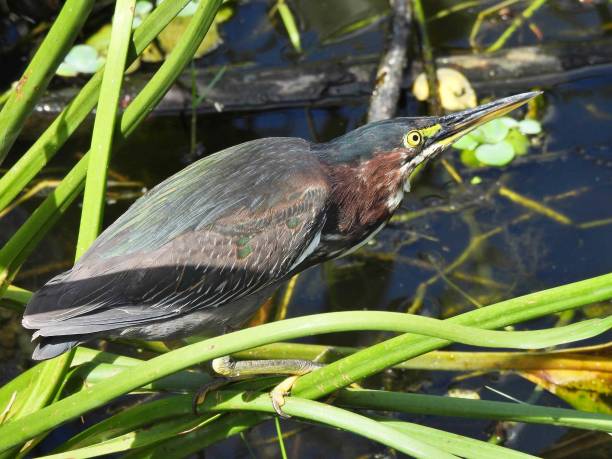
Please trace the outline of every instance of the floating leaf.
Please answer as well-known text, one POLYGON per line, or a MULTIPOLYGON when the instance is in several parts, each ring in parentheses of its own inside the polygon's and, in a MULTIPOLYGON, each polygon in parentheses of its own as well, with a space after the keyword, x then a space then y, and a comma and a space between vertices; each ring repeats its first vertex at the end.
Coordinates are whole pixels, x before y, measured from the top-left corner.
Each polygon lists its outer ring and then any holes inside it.
MULTIPOLYGON (((169 23, 163 31, 159 34, 156 42, 152 42, 143 52, 142 57, 142 62, 161 62, 175 47, 190 22, 189 14, 192 3, 197 7, 198 1, 191 1, 185 8, 176 18, 169 23)), ((209 30, 193 57, 198 58, 217 49, 223 41, 219 33, 218 24, 228 20, 233 14, 234 9, 228 5, 224 5, 220 9, 209 29, 209 30)), ((158 0, 157 4, 161 4, 163 0, 158 0)))
POLYGON ((484 134, 482 130, 482 126, 481 126, 471 131, 469 135, 480 144, 485 142, 484 134))
POLYGON ((63 77, 74 77, 78 75, 78 72, 76 71, 70 66, 64 63, 61 63, 58 67, 56 71, 56 74, 63 77))
POLYGON ((513 147, 514 152, 518 155, 522 155, 526 153, 529 147, 529 141, 525 135, 517 129, 511 129, 508 134, 505 140, 507 142, 513 147))
POLYGON ((503 123, 509 128, 513 128, 518 126, 519 122, 513 118, 509 117, 503 117, 499 118, 499 121, 503 123))
POLYGON ((482 136, 485 142, 493 144, 497 143, 505 139, 509 131, 509 127, 502 121, 498 119, 493 119, 480 127, 479 129, 482 136))
POLYGON ((477 185, 483 182, 480 176, 475 176, 471 178, 470 183, 473 185, 477 185))
POLYGON ((478 160, 476 157, 475 152, 474 150, 462 150, 460 156, 461 162, 465 165, 469 167, 478 167, 482 165, 478 160))
MULTIPOLYGON (((442 67, 438 69, 436 73, 439 85, 439 95, 442 106, 447 110, 453 111, 476 107, 477 103, 476 95, 467 78, 461 73, 455 69, 442 67)), ((413 87, 413 93, 417 99, 423 101, 428 99, 429 95, 429 88, 425 74, 421 73, 415 80, 413 87)))
POLYGON ((140 0, 136 3, 135 8, 135 15, 142 18, 146 17, 152 10, 154 5, 150 2, 145 0, 140 0))
POLYGON ((83 44, 74 46, 65 57, 64 61, 59 67, 57 73, 62 76, 74 76, 79 73, 92 74, 96 72, 104 63, 104 58, 100 56, 97 50, 93 46, 83 44))
POLYGON ((455 148, 461 150, 474 150, 478 146, 479 142, 473 137, 471 133, 465 135, 462 137, 452 145, 455 148))
POLYGON ((541 133, 542 129, 541 124, 539 121, 531 119, 527 119, 519 122, 519 130, 524 134, 528 134, 533 135, 541 133))
POLYGON ((135 9, 135 13, 132 24, 132 29, 137 28, 153 9, 153 4, 150 2, 145 0, 141 0, 136 3, 135 9))
POLYGON ((99 56, 106 56, 110 42, 110 38, 112 33, 112 27, 110 23, 104 25, 99 29, 85 41, 85 44, 91 46, 97 51, 99 56))
POLYGON ((192 0, 184 7, 178 15, 180 17, 189 17, 194 15, 196 11, 198 6, 199 0, 192 0))
POLYGON ((478 147, 475 152, 475 155, 478 161, 487 165, 498 166, 502 166, 507 164, 514 158, 515 154, 511 145, 507 141, 502 141, 495 144, 483 144, 478 147))

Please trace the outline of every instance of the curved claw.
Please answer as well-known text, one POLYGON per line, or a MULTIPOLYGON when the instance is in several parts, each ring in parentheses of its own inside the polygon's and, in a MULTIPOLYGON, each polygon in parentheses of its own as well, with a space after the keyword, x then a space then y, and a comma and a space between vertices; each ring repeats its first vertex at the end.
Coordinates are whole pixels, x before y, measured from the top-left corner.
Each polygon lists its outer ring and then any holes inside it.
POLYGON ((272 403, 274 410, 279 417, 286 419, 290 418, 291 416, 285 413, 282 409, 282 407, 285 403, 285 397, 290 395, 291 390, 297 380, 300 376, 292 376, 287 378, 277 385, 270 393, 272 403))
POLYGON ((207 394, 211 391, 216 390, 222 387, 231 381, 227 378, 223 377, 219 377, 214 379, 208 383, 202 386, 195 394, 192 401, 192 410, 195 415, 199 415, 198 410, 198 406, 204 402, 207 394))

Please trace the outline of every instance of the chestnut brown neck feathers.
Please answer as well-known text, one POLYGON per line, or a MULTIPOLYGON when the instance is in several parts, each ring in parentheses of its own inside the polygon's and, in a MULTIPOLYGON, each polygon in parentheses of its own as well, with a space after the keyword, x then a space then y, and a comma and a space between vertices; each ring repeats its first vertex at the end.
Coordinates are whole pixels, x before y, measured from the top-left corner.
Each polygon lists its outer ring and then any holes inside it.
POLYGON ((336 225, 339 232, 345 234, 350 234, 356 229, 364 229, 379 225, 389 217, 399 203, 403 189, 403 180, 401 167, 405 159, 406 151, 402 149, 397 149, 392 151, 376 153, 370 159, 356 163, 333 164, 329 165, 329 171, 332 183, 332 202, 336 207, 337 216, 336 225))

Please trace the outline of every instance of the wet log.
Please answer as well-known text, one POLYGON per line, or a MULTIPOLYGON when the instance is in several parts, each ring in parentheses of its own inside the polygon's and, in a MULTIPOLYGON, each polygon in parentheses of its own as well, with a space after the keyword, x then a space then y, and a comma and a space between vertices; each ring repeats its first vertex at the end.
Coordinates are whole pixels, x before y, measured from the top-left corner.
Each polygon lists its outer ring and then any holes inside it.
POLYGON ((412 12, 410 0, 393 0, 393 8, 392 31, 388 47, 379 64, 370 101, 367 118, 368 123, 391 118, 395 115, 402 85, 402 81, 407 62, 407 48, 409 44, 410 29, 412 12))
MULTIPOLYGON (((196 109, 200 113, 268 110, 273 108, 338 106, 353 102, 366 103, 374 87, 380 56, 366 56, 338 61, 304 62, 298 65, 274 68, 265 68, 254 66, 233 66, 228 68, 213 88, 207 91, 206 98, 196 109)), ((571 80, 594 71, 598 67, 605 69, 612 68, 612 39, 558 46, 520 47, 500 51, 494 54, 458 54, 436 58, 438 67, 449 66, 463 72, 482 95, 496 90, 551 85, 571 80)), ((187 71, 166 95, 152 114, 156 116, 174 116, 191 110, 191 75, 187 71)), ((33 122, 56 115, 77 91, 78 87, 69 87, 49 93, 37 107, 33 122)), ((150 74, 144 72, 129 76, 125 86, 124 107, 150 79, 150 74)), ((218 72, 218 68, 198 69, 196 80, 199 92, 204 91, 218 72)), ((413 80, 422 70, 420 63, 414 63, 404 77, 402 88, 409 88, 413 80)))

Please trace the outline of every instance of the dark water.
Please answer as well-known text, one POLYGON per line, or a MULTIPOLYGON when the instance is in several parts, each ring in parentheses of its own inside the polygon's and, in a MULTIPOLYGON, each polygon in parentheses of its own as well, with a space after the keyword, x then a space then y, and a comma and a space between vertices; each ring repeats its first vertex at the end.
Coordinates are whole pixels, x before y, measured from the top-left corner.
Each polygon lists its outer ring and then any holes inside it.
MULTIPOLYGON (((391 224, 370 244, 352 256, 310 269, 301 275, 288 310, 288 317, 320 312, 361 309, 404 311, 410 309, 420 285, 428 284, 418 313, 442 318, 475 308, 468 296, 482 305, 612 271, 611 224, 583 225, 612 217, 612 72, 600 69, 585 73, 578 79, 544 89, 546 102, 541 119, 545 130, 539 146, 532 148, 527 156, 503 169, 471 170, 462 165, 454 151, 446 155, 466 182, 458 186, 439 163, 431 164, 413 185, 398 214, 430 209, 423 217, 391 224), (500 185, 548 205, 572 219, 569 226, 529 211, 497 194, 500 185), (443 278, 437 274, 460 257, 474 237, 492 232, 460 264, 443 278), (469 186, 469 179, 476 174, 483 179, 481 185, 469 186), (480 278, 493 279, 496 285, 482 285, 480 278)), ((197 120, 198 152, 191 152, 188 116, 148 120, 115 155, 112 164, 115 181, 136 183, 124 187, 110 186, 113 195, 104 218, 107 225, 125 210, 144 187, 151 187, 200 156, 252 139, 271 136, 296 136, 318 141, 328 140, 364 123, 366 104, 323 109, 292 109, 255 113, 235 113, 204 116, 197 120)), ((374 22, 365 32, 328 44, 321 44, 321 30, 312 25, 303 37, 306 57, 295 56, 279 24, 268 21, 266 2, 248 2, 240 7, 235 17, 222 28, 226 43, 199 65, 254 61, 263 66, 376 51, 383 45, 385 22, 374 22)), ((406 372, 389 374, 371 381, 372 387, 382 386, 441 395, 454 388, 474 390, 484 399, 504 400, 485 385, 524 401, 533 397, 533 385, 517 376, 493 374, 456 381, 457 372, 406 372)), ((352 435, 289 421, 283 424, 284 431, 299 431, 286 440, 290 457, 320 457, 393 456, 385 448, 352 435)), ((24 267, 15 284, 34 289, 72 262, 80 209, 75 206, 44 241, 40 249, 24 267)), ((541 28, 552 33, 545 40, 564 41, 599 36, 606 19, 600 2, 588 7, 577 2, 554 2, 536 17, 541 28)), ((533 425, 515 430, 507 445, 537 455, 567 434, 567 429, 533 425)), ((454 418, 405 416, 401 418, 486 440, 497 427, 494 422, 454 418)), ((466 29, 473 19, 473 12, 451 17, 462 27, 452 27, 441 20, 430 27, 438 50, 464 48, 466 29)), ((45 178, 61 178, 89 144, 84 134, 66 146, 51 164, 45 178)), ((2 315, 0 321, 13 332, 12 347, 5 347, 5 377, 25 364, 24 355, 15 350, 27 340, 14 334, 19 329, 16 318, 2 315)), ((272 424, 253 429, 246 437, 259 456, 279 456, 272 424)), ((319 337, 311 342, 358 346, 372 344, 387 335, 362 333, 319 337)), ((3 219, 0 237, 5 239, 39 202, 37 198, 20 207, 3 219)), ((244 442, 234 438, 210 449, 210 456, 250 457, 244 442)), ((425 108, 403 95, 399 115, 425 114, 425 108)), ((535 400, 540 405, 565 406, 564 402, 544 391, 535 400)), ((511 44, 530 44, 534 40, 523 31, 511 44)), ((554 324, 555 318, 547 318, 528 325, 537 328, 554 324)), ((508 95, 481 92, 478 98, 508 95)), ((444 2, 426 2, 432 11, 444 2)))

